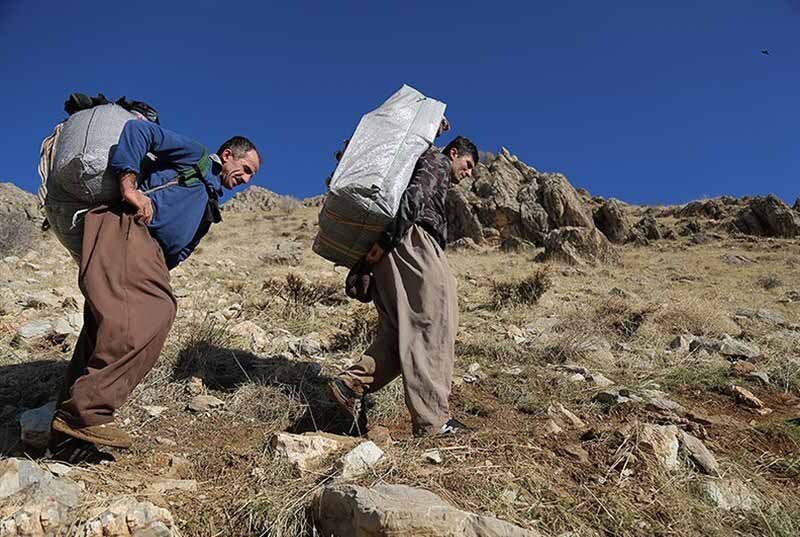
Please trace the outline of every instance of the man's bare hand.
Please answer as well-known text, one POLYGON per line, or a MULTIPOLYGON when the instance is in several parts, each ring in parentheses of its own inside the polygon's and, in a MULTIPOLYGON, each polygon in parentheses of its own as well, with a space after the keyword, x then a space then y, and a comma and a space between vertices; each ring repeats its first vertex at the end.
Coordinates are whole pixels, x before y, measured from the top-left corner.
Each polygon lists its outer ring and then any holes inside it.
POLYGON ((368 264, 374 265, 378 263, 382 258, 385 252, 383 248, 376 243, 373 246, 367 254, 365 258, 368 264))
POLYGON ((146 225, 151 223, 153 216, 153 206, 151 201, 148 197, 138 190, 136 190, 127 192, 123 197, 124 201, 131 205, 136 211, 134 218, 136 222, 146 225))
POLYGON ((119 179, 121 197, 124 201, 132 206, 136 211, 134 218, 136 222, 148 225, 152 221, 153 215, 153 206, 151 200, 145 195, 137 189, 137 184, 136 173, 128 172, 121 175, 119 179))

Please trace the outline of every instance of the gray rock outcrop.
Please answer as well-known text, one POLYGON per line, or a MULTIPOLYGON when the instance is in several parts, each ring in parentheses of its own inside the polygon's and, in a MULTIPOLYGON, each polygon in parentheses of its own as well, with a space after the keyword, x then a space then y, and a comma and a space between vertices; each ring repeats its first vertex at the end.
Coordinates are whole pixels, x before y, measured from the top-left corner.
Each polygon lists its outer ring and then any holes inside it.
POLYGON ((371 488, 354 485, 341 485, 325 487, 316 498, 310 511, 317 527, 323 535, 339 537, 386 537, 403 535, 409 537, 537 537, 540 533, 521 528, 495 518, 467 512, 450 505, 432 492, 403 485, 379 484, 371 488))
POLYGON ((551 231, 545 239, 544 244, 545 250, 544 259, 558 261, 574 265, 581 265, 614 264, 620 262, 620 255, 601 232, 597 228, 564 227, 551 231))
POLYGON ((597 228, 613 243, 621 243, 625 241, 629 232, 629 225, 625 216, 621 203, 617 200, 612 198, 604 201, 602 205, 595 210, 593 216, 594 222, 597 228))
POLYGON ((791 238, 800 235, 800 214, 774 195, 770 195, 763 197, 758 197, 751 199, 748 205, 739 212, 732 224, 732 229, 746 234, 759 236, 791 238))
POLYGON ((543 173, 523 163, 504 148, 498 155, 477 165, 473 177, 451 187, 448 196, 447 207, 450 241, 466 237, 476 241, 497 237, 502 239, 515 236, 542 246, 548 233, 555 229, 567 226, 595 228, 594 222, 590 208, 564 176, 559 174, 543 173))

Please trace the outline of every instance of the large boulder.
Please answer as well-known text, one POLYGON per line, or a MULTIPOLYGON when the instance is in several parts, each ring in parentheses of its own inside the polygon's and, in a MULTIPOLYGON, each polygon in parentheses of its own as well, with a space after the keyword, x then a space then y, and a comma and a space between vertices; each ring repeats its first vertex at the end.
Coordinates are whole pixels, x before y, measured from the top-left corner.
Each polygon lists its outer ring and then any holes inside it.
POLYGON ((655 218, 653 215, 647 214, 640 219, 631 229, 626 239, 626 242, 630 242, 642 246, 646 246, 652 241, 661 239, 662 235, 655 218))
POLYGON ((742 233, 759 236, 791 238, 800 235, 800 213, 796 212, 773 194, 763 197, 757 197, 750 200, 747 206, 740 211, 732 224, 733 229, 742 233))
POLYGON ((601 206, 594 211, 593 218, 596 226, 611 242, 618 243, 624 242, 629 232, 629 227, 621 203, 617 200, 612 198, 604 201, 601 206))
POLYGON ((540 203, 547 213, 551 229, 567 226, 595 228, 591 213, 580 199, 576 191, 562 174, 544 174, 539 181, 539 197, 540 203))
POLYGON ((717 198, 693 201, 678 209, 674 212, 674 216, 681 218, 701 218, 715 220, 723 220, 732 216, 743 204, 739 199, 729 196, 723 196, 717 198))
POLYGON ((589 206, 563 175, 542 173, 522 162, 503 148, 497 155, 478 164, 473 177, 451 186, 448 195, 447 206, 450 240, 455 241, 464 237, 479 241, 484 239, 517 237, 542 245, 547 234, 554 229, 566 226, 587 227, 593 228, 595 224, 589 206))
POLYGON ((563 262, 574 265, 616 264, 620 262, 621 258, 619 254, 602 233, 597 228, 564 227, 552 231, 547 236, 544 243, 545 250, 543 259, 563 262))
POLYGON ((379 484, 371 488, 354 485, 339 485, 325 487, 315 499, 311 511, 316 526, 322 535, 338 537, 392 537, 397 536, 424 537, 537 537, 540 533, 521 528, 493 517, 479 515, 461 510, 447 503, 432 492, 403 485, 379 484))
POLYGON ((446 209, 448 216, 448 233, 453 240, 468 239, 479 242, 483 239, 482 225, 476 214, 472 210, 465 191, 458 186, 453 185, 449 190, 446 202, 446 209))

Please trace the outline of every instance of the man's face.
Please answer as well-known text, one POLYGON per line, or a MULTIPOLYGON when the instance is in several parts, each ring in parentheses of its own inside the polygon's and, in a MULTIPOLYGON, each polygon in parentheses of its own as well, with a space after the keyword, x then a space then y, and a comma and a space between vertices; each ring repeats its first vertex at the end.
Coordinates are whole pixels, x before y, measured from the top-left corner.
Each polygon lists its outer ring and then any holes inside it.
POLYGON ((230 149, 225 149, 219 156, 222 163, 222 168, 220 173, 220 177, 222 184, 226 189, 230 190, 241 184, 247 184, 259 169, 260 163, 260 159, 258 153, 252 149, 244 153, 244 155, 238 158, 234 154, 230 149))
POLYGON ((451 148, 448 156, 450 157, 452 165, 451 171, 453 182, 458 183, 465 178, 471 176, 475 165, 472 155, 466 153, 461 156, 455 148, 451 148))

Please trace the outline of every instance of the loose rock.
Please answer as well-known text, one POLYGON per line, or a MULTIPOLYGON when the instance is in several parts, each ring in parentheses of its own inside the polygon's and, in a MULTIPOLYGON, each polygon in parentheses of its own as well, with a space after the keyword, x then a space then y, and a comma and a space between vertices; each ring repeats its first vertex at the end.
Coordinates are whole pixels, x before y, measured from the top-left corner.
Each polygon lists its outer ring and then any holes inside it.
POLYGON ((355 448, 346 454, 340 461, 339 466, 341 470, 341 477, 344 479, 352 479, 358 477, 371 470, 384 456, 384 453, 374 442, 368 441, 360 444, 355 448))
POLYGON ((449 537, 459 536, 470 537, 539 537, 540 533, 518 527, 493 517, 483 516, 463 511, 452 506, 431 492, 403 485, 381 484, 368 488, 350 484, 326 486, 315 499, 311 511, 316 526, 322 535, 337 537, 387 537, 402 536, 449 537))

